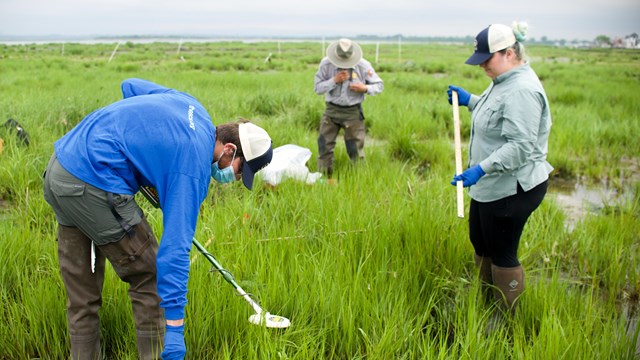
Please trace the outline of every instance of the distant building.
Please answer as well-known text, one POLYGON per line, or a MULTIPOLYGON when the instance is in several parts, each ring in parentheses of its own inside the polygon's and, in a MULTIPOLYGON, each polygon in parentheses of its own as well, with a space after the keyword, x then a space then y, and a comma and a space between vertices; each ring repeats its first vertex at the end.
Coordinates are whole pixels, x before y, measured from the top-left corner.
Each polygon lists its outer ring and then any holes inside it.
POLYGON ((621 48, 625 47, 624 44, 623 39, 619 37, 616 37, 612 39, 610 46, 614 48, 621 48))
POLYGON ((640 45, 637 33, 632 33, 632 34, 625 36, 624 43, 624 47, 627 48, 640 48, 640 45))
POLYGON ((595 47, 608 48, 624 48, 633 49, 640 48, 640 42, 637 33, 633 33, 629 35, 626 35, 624 38, 617 36, 611 39, 604 35, 599 36, 595 39, 594 44, 595 47))

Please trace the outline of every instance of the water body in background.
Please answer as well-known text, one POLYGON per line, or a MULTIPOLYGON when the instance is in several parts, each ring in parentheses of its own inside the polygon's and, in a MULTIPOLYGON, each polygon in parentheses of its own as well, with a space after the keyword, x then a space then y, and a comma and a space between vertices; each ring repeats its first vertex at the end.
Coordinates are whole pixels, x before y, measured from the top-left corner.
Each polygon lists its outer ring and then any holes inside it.
POLYGON ((569 231, 573 230, 578 222, 582 220, 589 214, 598 214, 607 207, 623 207, 629 204, 634 198, 635 186, 639 181, 630 179, 614 186, 612 186, 610 181, 604 180, 598 183, 589 183, 580 177, 576 179, 567 180, 565 179, 554 179, 550 180, 549 195, 563 211, 566 215, 565 226, 569 231))

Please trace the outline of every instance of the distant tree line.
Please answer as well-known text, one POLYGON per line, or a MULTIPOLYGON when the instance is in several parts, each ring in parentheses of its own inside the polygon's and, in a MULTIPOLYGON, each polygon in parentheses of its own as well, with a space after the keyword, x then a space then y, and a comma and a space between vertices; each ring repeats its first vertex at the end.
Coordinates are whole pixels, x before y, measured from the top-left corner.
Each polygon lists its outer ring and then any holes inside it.
MULTIPOLYGON (((48 40, 52 41, 61 40, 69 41, 80 40, 107 40, 112 39, 132 41, 150 39, 184 40, 195 39, 256 39, 280 41, 294 40, 299 41, 313 41, 326 40, 330 41, 339 38, 339 36, 230 36, 212 35, 208 36, 202 35, 153 35, 97 36, 62 36, 58 35, 40 36, 22 36, 0 35, 0 41, 9 41, 48 40)), ((605 47, 638 48, 640 44, 637 33, 633 33, 624 37, 610 37, 606 35, 599 35, 591 41, 578 39, 569 40, 563 39, 551 39, 546 36, 528 39, 526 43, 545 45, 579 47, 605 47)), ((361 34, 350 38, 361 42, 384 42, 391 43, 395 42, 420 43, 449 43, 470 44, 474 43, 474 36, 409 36, 398 34, 385 36, 361 34)))
MULTIPOLYGON (((617 47, 637 47, 638 43, 638 35, 634 33, 623 38, 617 37, 612 39, 605 35, 600 35, 591 41, 576 39, 571 40, 563 39, 551 39, 546 36, 538 38, 529 38, 526 43, 545 45, 564 46, 571 46, 575 47, 582 46, 593 46, 604 47, 608 46, 617 47)), ((367 35, 358 35, 352 38, 357 41, 401 42, 423 42, 446 43, 473 43, 475 37, 471 36, 458 37, 450 36, 405 36, 401 34, 387 36, 367 35)))

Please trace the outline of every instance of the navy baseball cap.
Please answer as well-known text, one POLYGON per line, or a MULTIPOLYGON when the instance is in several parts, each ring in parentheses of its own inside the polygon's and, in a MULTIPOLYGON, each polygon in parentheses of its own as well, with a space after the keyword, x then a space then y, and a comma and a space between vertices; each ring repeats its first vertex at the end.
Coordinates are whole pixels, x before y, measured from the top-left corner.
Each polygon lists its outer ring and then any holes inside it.
POLYGON ((475 50, 473 54, 467 59, 465 63, 471 65, 479 65, 489 60, 493 53, 503 50, 517 42, 512 28, 508 26, 500 24, 493 24, 482 30, 476 37, 474 44, 475 50))

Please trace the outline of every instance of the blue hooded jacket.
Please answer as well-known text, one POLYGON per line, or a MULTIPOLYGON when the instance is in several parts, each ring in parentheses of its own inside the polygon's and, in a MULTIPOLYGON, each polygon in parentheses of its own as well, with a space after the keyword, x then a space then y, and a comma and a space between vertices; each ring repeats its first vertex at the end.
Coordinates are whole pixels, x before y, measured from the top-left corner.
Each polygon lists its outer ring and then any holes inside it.
POLYGON ((55 143, 54 148, 59 162, 68 172, 87 183, 108 192, 134 195, 142 184, 157 188, 161 208, 163 212, 163 231, 157 256, 157 287, 166 319, 173 320, 184 318, 189 270, 189 253, 194 235, 200 206, 207 195, 216 136, 215 129, 207 112, 195 98, 188 94, 140 79, 126 79, 121 86, 124 99, 93 112, 68 133, 55 143))

